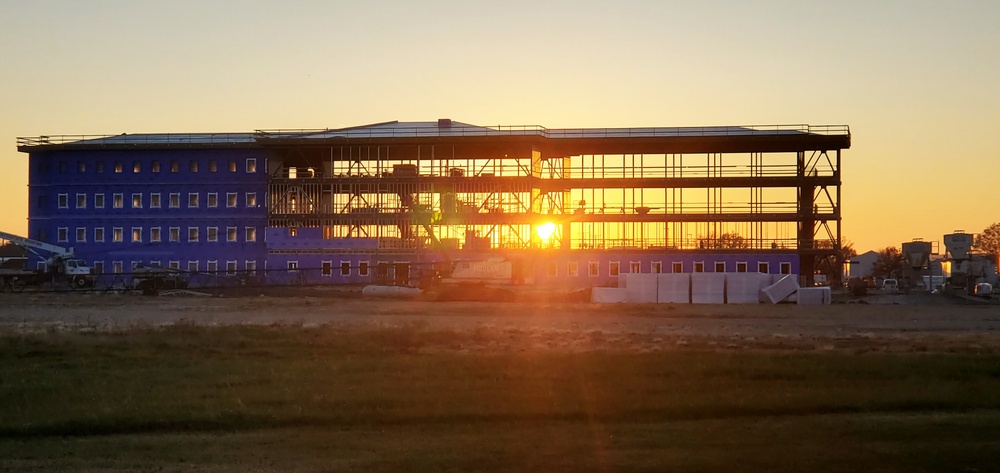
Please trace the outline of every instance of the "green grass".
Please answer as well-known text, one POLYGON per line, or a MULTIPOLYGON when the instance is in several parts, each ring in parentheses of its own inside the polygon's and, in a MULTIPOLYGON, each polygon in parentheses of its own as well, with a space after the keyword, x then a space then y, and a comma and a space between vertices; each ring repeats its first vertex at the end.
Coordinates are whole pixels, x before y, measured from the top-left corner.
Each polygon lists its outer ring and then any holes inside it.
POLYGON ((709 350, 563 352, 530 348, 524 333, 434 331, 418 326, 369 330, 276 326, 198 327, 181 325, 161 329, 137 328, 108 333, 0 334, 0 469, 50 471, 154 471, 158 469, 218 471, 814 471, 995 471, 1000 459, 1000 357, 994 353, 875 353, 709 350), (506 350, 464 350, 485 345, 511 347, 506 350))

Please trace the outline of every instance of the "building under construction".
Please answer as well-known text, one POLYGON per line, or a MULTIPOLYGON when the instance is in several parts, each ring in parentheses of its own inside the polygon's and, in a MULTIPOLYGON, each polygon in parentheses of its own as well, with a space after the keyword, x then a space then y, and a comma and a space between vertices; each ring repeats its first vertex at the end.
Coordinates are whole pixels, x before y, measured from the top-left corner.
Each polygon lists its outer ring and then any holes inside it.
POLYGON ((800 274, 806 284, 822 264, 839 267, 841 151, 851 146, 848 126, 764 126, 660 128, 548 129, 537 126, 477 126, 444 119, 433 122, 391 122, 333 130, 267 130, 238 134, 171 134, 20 138, 17 146, 31 158, 29 230, 33 238, 74 245, 78 254, 110 273, 139 265, 160 264, 215 278, 241 273, 259 276, 266 282, 358 283, 375 281, 414 284, 423 278, 446 276, 458 267, 487 279, 510 278, 512 283, 589 286, 613 284, 622 272, 754 272, 800 274), (491 274, 497 261, 507 262, 511 274, 491 274))

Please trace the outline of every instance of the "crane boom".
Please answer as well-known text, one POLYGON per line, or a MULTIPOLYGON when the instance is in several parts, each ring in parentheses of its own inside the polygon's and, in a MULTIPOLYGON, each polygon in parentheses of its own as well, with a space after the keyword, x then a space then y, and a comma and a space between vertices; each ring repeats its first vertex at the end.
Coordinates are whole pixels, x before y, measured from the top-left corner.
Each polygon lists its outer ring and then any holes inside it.
POLYGON ((32 239, 1 231, 0 232, 0 239, 8 241, 17 245, 32 249, 36 249, 46 251, 64 259, 72 258, 74 254, 73 248, 67 248, 32 239))
POLYGON ((72 247, 68 248, 0 231, 0 240, 5 240, 20 246, 41 257, 47 258, 38 251, 42 251, 50 253, 46 260, 46 267, 45 272, 69 281, 76 287, 85 287, 89 285, 93 285, 94 279, 92 275, 94 271, 83 260, 76 258, 72 247))

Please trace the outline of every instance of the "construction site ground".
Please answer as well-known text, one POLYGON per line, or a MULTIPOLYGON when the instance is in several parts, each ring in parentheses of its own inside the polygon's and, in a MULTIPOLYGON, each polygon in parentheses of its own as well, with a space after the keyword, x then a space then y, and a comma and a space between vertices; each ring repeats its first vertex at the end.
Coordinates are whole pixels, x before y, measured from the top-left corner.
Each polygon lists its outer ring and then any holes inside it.
POLYGON ((435 302, 366 298, 349 289, 302 289, 284 296, 190 297, 145 297, 136 293, 0 294, 0 329, 16 332, 75 330, 114 331, 137 327, 183 324, 214 326, 240 324, 331 326, 347 330, 408 326, 419 329, 483 333, 482 344, 458 347, 464 351, 538 349, 578 351, 600 349, 625 350, 669 350, 702 346, 714 349, 759 349, 897 351, 996 351, 1000 346, 1000 308, 993 304, 977 304, 955 297, 933 294, 872 295, 859 299, 841 299, 829 306, 802 306, 793 304, 705 305, 677 304, 606 304, 550 302, 435 302))

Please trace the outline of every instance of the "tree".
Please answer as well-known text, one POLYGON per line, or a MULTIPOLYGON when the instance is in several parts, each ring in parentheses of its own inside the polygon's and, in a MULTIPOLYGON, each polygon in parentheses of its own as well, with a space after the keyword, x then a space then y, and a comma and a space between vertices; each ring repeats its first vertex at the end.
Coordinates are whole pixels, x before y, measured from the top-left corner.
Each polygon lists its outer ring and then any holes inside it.
POLYGON ((994 258, 1000 251, 1000 221, 989 226, 976 236, 973 248, 977 252, 994 258))
POLYGON ((906 262, 905 257, 899 248, 891 246, 883 248, 878 251, 878 255, 872 267, 872 275, 877 278, 892 278, 901 275, 906 262))
POLYGON ((853 242, 845 238, 841 243, 841 249, 840 254, 842 262, 846 262, 858 255, 857 251, 853 247, 853 242))
MULTIPOLYGON (((836 283, 840 282, 843 271, 843 267, 842 263, 849 261, 858 254, 853 247, 853 242, 845 238, 841 240, 841 246, 839 255, 840 261, 835 261, 833 256, 827 256, 821 259, 816 269, 821 274, 825 275, 828 281, 836 283)), ((818 247, 823 248, 832 248, 832 241, 825 241, 818 242, 818 247)))
POLYGON ((750 248, 750 243, 742 236, 735 232, 728 232, 716 237, 714 234, 706 238, 701 239, 699 243, 700 248, 709 249, 741 249, 750 248))

